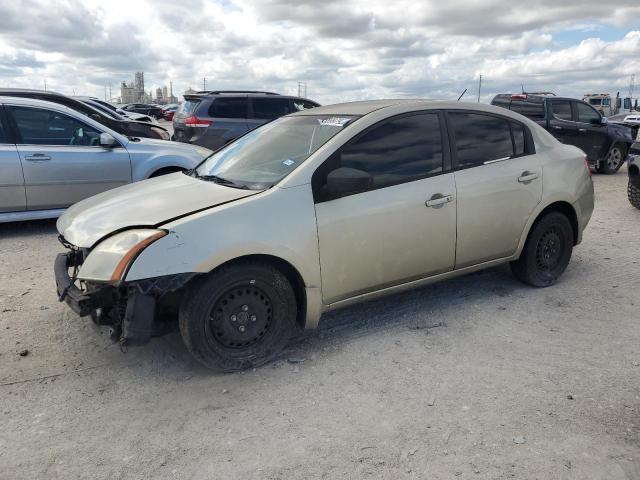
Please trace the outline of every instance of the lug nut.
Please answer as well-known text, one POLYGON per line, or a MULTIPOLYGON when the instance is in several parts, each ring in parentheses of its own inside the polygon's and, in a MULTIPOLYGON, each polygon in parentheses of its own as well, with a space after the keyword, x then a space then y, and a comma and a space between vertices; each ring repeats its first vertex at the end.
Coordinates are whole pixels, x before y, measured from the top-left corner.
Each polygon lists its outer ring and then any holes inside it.
POLYGON ((242 311, 248 311, 248 305, 244 305, 240 308, 242 308, 242 311))
POLYGON ((230 320, 233 322, 235 322, 237 319, 236 315, 231 315, 230 320))
POLYGON ((251 322, 256 322, 257 319, 255 315, 251 315, 250 318, 251 322))
POLYGON ((241 325, 241 327, 240 325, 238 329, 242 334, 245 330, 245 326, 241 325))

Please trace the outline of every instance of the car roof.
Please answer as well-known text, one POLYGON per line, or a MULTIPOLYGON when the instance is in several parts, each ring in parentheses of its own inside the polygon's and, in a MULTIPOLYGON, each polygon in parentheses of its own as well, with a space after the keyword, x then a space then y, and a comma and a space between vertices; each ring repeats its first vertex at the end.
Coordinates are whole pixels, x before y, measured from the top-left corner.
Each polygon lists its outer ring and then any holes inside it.
POLYGON ((348 102, 321 106, 294 113, 293 115, 326 115, 324 114, 335 115, 339 114, 346 115, 364 115, 380 109, 397 105, 409 103, 423 104, 429 102, 434 102, 430 100, 401 99, 387 99, 383 100, 372 100, 348 102))
POLYGON ((80 112, 57 102, 31 98, 27 97, 7 96, 3 96, 0 91, 0 103, 4 104, 23 105, 28 106, 52 108, 67 112, 71 112, 75 115, 83 116, 80 112))

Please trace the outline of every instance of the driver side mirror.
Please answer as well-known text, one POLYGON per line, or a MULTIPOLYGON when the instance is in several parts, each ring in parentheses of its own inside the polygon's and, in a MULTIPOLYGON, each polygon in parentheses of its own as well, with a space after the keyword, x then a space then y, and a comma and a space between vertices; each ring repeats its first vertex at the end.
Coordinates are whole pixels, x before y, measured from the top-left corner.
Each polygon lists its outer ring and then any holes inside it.
POLYGON ((368 173, 358 169, 342 167, 334 170, 327 175, 326 188, 328 193, 331 197, 336 198, 350 194, 357 193, 368 190, 373 185, 373 177, 368 173))
POLYGON ((597 126, 605 125, 607 124, 607 120, 606 117, 602 116, 601 116, 597 118, 593 118, 590 120, 590 124, 597 126))
POLYGON ((100 136, 99 143, 101 147, 108 148, 113 148, 117 146, 117 144, 116 140, 113 136, 108 133, 101 133, 100 136))

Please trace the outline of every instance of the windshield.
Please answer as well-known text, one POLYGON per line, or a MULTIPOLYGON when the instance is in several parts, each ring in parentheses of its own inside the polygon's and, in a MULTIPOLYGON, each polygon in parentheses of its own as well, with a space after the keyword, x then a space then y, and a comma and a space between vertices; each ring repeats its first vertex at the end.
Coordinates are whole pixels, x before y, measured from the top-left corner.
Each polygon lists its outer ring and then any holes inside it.
POLYGON ((212 155, 196 168, 194 176, 239 188, 262 189, 270 187, 288 175, 331 138, 357 118, 353 116, 309 115, 311 116, 300 116, 282 117, 250 132, 212 155))

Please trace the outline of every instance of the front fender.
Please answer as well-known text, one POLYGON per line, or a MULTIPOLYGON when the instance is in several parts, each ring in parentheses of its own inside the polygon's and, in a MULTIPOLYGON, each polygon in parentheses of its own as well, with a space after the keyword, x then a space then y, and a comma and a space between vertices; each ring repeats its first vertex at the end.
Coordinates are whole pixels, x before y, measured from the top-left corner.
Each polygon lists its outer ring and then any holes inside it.
POLYGON ((202 157, 185 157, 173 155, 155 155, 141 160, 139 160, 132 165, 132 177, 133 181, 139 181, 150 177, 155 172, 164 168, 180 168, 185 170, 189 170, 195 167, 202 161, 202 157))

